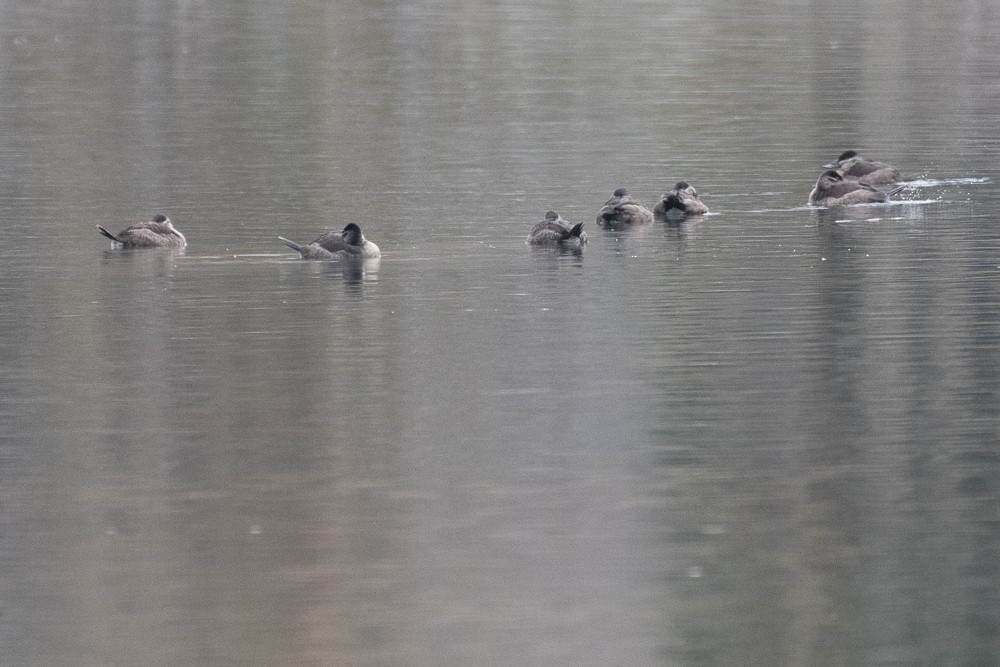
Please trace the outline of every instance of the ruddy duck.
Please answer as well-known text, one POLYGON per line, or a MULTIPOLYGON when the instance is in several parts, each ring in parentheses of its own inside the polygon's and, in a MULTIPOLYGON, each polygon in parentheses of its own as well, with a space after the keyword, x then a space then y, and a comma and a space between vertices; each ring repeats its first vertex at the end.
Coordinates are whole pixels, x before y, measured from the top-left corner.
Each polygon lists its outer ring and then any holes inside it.
POLYGON ((528 244, 556 244, 569 243, 582 245, 587 243, 587 235, 582 230, 583 222, 572 225, 564 219, 557 212, 549 210, 545 215, 544 220, 536 224, 532 229, 527 239, 528 244))
POLYGON ((102 226, 97 225, 99 232, 104 236, 110 239, 115 247, 124 248, 142 248, 161 247, 184 248, 186 244, 186 240, 182 233, 174 227, 168 217, 157 213, 150 221, 134 224, 121 231, 116 235, 111 233, 102 226))
POLYGON ((307 245, 300 245, 283 237, 277 237, 290 248, 300 253, 301 259, 315 259, 326 260, 353 257, 368 259, 380 258, 380 251, 377 245, 365 239, 359 226, 354 223, 348 223, 341 232, 327 232, 313 242, 307 245))
POLYGON ((856 150, 846 150, 834 162, 824 165, 824 169, 834 169, 840 172, 846 179, 856 179, 871 185, 886 185, 900 181, 900 171, 891 165, 880 162, 865 160, 856 150))
POLYGON ((599 212, 596 218, 596 224, 601 227, 618 228, 651 223, 653 219, 653 213, 630 196, 625 188, 617 188, 612 196, 599 212))
POLYGON ((658 219, 679 219, 691 215, 703 215, 709 213, 709 208, 701 201, 696 189, 685 181, 679 181, 672 192, 665 193, 654 207, 654 216, 658 219))
POLYGON ((885 193, 862 181, 845 179, 838 171, 828 170, 821 174, 809 196, 808 203, 812 205, 831 207, 829 206, 885 202, 889 196, 903 189, 902 185, 885 193))

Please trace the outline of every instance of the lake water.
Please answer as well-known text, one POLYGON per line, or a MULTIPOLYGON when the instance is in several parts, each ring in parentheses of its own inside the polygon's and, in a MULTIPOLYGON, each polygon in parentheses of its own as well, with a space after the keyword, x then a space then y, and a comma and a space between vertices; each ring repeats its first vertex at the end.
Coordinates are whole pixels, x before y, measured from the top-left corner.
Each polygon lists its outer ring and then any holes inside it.
POLYGON ((1000 663, 1000 52, 1000 2, 733 3, 580 2, 164 3, 107 1, 96 7, 72 2, 4 3, 0 22, 0 665, 994 665, 1000 663), (911 186, 891 205, 822 210, 804 206, 821 166, 849 147, 900 166, 911 186), (650 205, 682 177, 695 185, 714 213, 701 220, 616 234, 594 226, 595 213, 619 185, 650 205), (383 249, 382 260, 359 265, 299 261, 276 236, 305 241, 354 221, 383 249), (165 212, 190 241, 185 252, 112 251, 94 223, 115 229, 165 212), (528 247, 523 239, 549 208, 584 226, 591 240, 581 253, 528 247))

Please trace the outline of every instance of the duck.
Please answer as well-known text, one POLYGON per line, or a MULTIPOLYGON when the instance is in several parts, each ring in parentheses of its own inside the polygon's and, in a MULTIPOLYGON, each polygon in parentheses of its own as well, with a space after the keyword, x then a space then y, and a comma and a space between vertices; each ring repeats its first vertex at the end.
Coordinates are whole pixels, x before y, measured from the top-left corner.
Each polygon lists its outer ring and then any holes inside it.
POLYGON ((365 238, 360 227, 355 223, 349 223, 339 232, 327 232, 311 243, 306 245, 301 245, 281 236, 278 237, 285 245, 298 252, 302 259, 314 259, 325 260, 349 258, 375 259, 380 257, 380 250, 378 246, 365 238))
POLYGON ((587 243, 587 236, 583 229, 583 222, 572 225, 560 216, 556 211, 550 210, 545 215, 544 219, 533 227, 527 239, 527 243, 535 245, 572 243, 582 245, 587 243))
POLYGON ((707 205, 702 202, 695 188, 685 181, 679 181, 674 187, 673 191, 665 193, 654 207, 654 216, 658 219, 679 219, 691 215, 703 215, 709 213, 707 205))
POLYGON ((182 233, 174 227, 169 218, 162 214, 156 214, 150 221, 133 224, 117 234, 113 234, 100 225, 96 225, 99 233, 112 241, 115 248, 151 248, 155 247, 170 248, 184 248, 186 244, 186 239, 182 233))
POLYGON ((901 176, 900 171, 892 165, 881 162, 865 160, 857 151, 852 149, 844 152, 833 162, 824 166, 823 168, 837 170, 847 179, 856 179, 871 185, 886 185, 898 182, 901 176))
POLYGON ((903 185, 886 192, 880 191, 873 186, 862 181, 846 179, 842 174, 835 170, 827 170, 821 174, 809 195, 808 203, 817 206, 829 206, 886 202, 888 197, 902 190, 903 185))
POLYGON ((596 222, 598 226, 611 228, 628 227, 651 223, 653 219, 653 213, 630 196, 626 188, 620 187, 613 192, 612 198, 608 200, 597 215, 596 222))

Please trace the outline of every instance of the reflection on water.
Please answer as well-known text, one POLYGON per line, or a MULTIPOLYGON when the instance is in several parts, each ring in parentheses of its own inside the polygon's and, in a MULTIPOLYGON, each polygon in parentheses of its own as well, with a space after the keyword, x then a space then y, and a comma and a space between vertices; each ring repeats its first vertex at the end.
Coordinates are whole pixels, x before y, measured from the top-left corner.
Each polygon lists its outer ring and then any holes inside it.
POLYGON ((0 214, 6 233, 0 256, 0 600, 0 663, 60 665, 154 664, 609 665, 996 664, 1000 651, 997 504, 1000 430, 1000 233, 996 224, 998 14, 980 2, 898 9, 895 5, 745 7, 716 2, 694 7, 432 2, 349 7, 306 2, 293 7, 149 4, 93 14, 63 4, 1 8, 0 214), (823 163, 849 147, 901 166, 909 188, 889 204, 821 209, 804 203, 823 163), (696 184, 712 215, 625 231, 600 230, 591 222, 612 189, 623 185, 648 204, 682 178, 696 184), (380 262, 303 262, 276 237, 309 238, 356 221, 384 253, 380 262), (185 252, 110 251, 93 224, 119 229, 162 209, 189 238, 185 252), (531 248, 523 239, 547 209, 586 224, 585 248, 531 248))

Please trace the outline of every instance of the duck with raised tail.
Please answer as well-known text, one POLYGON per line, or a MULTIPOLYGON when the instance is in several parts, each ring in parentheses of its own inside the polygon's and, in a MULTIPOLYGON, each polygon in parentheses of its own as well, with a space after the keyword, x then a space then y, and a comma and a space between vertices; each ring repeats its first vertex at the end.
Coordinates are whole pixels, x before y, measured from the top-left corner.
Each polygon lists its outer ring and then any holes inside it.
POLYGON ((380 250, 378 246, 365 238, 359 226, 355 223, 349 223, 339 232, 327 232, 311 243, 302 245, 283 237, 278 237, 285 245, 298 252, 302 259, 317 259, 324 260, 352 258, 372 259, 380 257, 380 250))
POLYGON ((546 214, 544 219, 533 227, 527 239, 527 243, 535 245, 574 244, 582 245, 587 243, 587 234, 582 230, 583 222, 572 225, 560 216, 557 212, 550 210, 546 214))
POLYGON ((174 227, 169 218, 162 214, 156 214, 150 221, 133 224, 117 234, 113 234, 102 226, 97 225, 100 234, 111 240, 115 248, 184 248, 186 244, 186 239, 182 233, 174 227))

